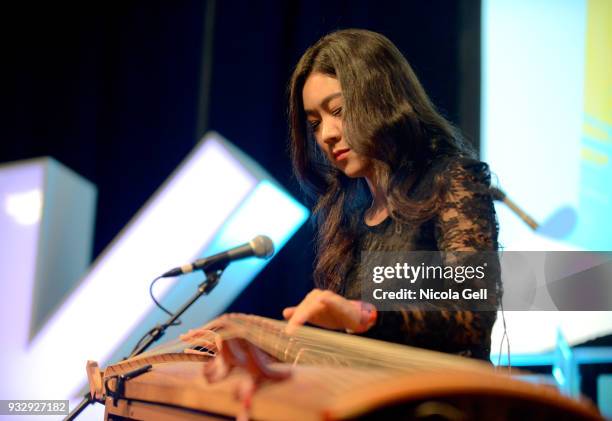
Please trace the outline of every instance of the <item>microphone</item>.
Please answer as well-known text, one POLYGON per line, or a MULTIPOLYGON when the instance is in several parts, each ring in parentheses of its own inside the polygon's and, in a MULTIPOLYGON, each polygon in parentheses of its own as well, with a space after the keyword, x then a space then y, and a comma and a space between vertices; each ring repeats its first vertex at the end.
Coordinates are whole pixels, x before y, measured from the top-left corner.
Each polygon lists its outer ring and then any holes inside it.
POLYGON ((269 237, 260 234, 249 242, 212 256, 199 259, 189 264, 174 268, 161 275, 161 277, 172 277, 192 272, 196 270, 209 270, 214 267, 219 268, 233 261, 253 256, 266 259, 271 257, 274 253, 274 245, 272 241, 269 237))

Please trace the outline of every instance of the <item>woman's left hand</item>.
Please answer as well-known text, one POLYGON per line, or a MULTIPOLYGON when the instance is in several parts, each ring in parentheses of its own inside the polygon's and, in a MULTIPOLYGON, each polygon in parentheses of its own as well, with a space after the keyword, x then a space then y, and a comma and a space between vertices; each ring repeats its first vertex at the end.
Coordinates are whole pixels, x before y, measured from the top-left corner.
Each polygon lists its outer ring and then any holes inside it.
POLYGON ((286 331, 289 334, 293 333, 297 327, 308 322, 317 326, 329 329, 362 332, 368 329, 374 323, 376 310, 371 304, 350 300, 328 290, 313 289, 297 306, 283 309, 283 317, 288 320, 286 331))

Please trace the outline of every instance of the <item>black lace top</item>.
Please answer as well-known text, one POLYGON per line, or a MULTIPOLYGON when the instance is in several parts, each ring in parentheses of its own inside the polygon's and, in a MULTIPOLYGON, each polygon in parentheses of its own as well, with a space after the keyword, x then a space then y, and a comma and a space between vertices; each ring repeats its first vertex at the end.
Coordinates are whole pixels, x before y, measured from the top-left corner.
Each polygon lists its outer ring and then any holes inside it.
MULTIPOLYGON (((378 225, 372 227, 362 224, 357 251, 456 251, 460 252, 479 251, 497 251, 497 223, 491 197, 487 190, 490 184, 490 177, 487 164, 467 158, 446 158, 431 166, 424 176, 415 182, 409 194, 416 198, 426 194, 431 188, 433 177, 440 175, 448 179, 448 188, 444 194, 442 207, 435 217, 417 226, 402 224, 389 217, 378 225)), ((396 311, 379 311, 376 324, 363 336, 487 360, 490 353, 491 331, 496 318, 496 311, 482 311, 450 310, 446 308, 438 311, 433 310, 400 309, 396 311)), ((361 263, 356 253, 352 269, 348 273, 342 294, 349 299, 361 299, 361 281, 358 275, 361 263)), ((494 290, 501 289, 498 278, 494 290)))

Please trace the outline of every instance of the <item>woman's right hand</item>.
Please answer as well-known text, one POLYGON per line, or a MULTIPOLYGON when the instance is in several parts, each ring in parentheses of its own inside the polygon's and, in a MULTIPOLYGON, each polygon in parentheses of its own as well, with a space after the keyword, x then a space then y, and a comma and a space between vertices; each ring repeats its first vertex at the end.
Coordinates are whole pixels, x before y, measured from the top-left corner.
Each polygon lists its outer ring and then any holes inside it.
POLYGON ((282 315, 288 321, 286 333, 290 334, 294 333, 297 327, 307 323, 332 330, 343 330, 360 333, 368 330, 374 323, 376 319, 376 310, 372 304, 359 301, 349 300, 329 290, 313 289, 297 306, 285 308, 282 315))

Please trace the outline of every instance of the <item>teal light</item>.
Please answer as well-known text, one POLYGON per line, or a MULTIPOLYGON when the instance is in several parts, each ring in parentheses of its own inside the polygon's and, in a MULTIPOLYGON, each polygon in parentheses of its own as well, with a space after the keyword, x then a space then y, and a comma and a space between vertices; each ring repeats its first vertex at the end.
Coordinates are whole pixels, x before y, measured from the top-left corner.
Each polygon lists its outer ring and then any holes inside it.
POLYGON ((555 352, 555 357, 552 370, 552 373, 558 384, 559 390, 566 395, 577 397, 580 395, 580 376, 578 368, 578 364, 573 351, 570 347, 568 342, 560 329, 557 329, 557 346, 555 352))
POLYGON ((561 388, 565 385, 566 381, 565 377, 560 367, 556 366, 555 366, 552 371, 553 376, 555 379, 559 388, 561 388))

